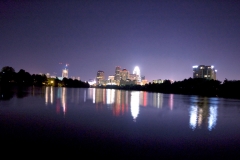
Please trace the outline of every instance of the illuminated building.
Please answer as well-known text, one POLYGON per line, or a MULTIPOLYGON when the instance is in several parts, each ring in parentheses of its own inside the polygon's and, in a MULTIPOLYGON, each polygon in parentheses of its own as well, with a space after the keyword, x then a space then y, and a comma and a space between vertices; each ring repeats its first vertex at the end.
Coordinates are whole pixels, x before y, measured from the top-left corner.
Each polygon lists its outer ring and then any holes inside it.
POLYGON ((106 85, 116 85, 116 80, 114 80, 114 77, 116 76, 108 76, 108 79, 106 85))
POLYGON ((200 65, 198 66, 193 66, 193 78, 200 78, 211 79, 216 80, 216 74, 217 70, 214 69, 214 66, 210 66, 200 65))
POLYGON ((113 81, 114 81, 114 76, 108 76, 108 80, 113 81))
POLYGON ((141 85, 149 84, 148 83, 148 81, 144 79, 144 80, 141 81, 141 85))
POLYGON ((133 74, 137 75, 136 76, 136 80, 139 82, 141 82, 140 70, 138 66, 136 66, 133 71, 133 74))
POLYGON ((64 78, 68 78, 68 69, 66 68, 62 70, 62 77, 64 78))
POLYGON ((164 82, 164 80, 160 79, 156 80, 153 80, 152 83, 159 84, 164 82))
POLYGON ((119 66, 118 65, 115 69, 115 73, 114 78, 115 80, 120 81, 121 79, 121 67, 119 66))
POLYGON ((96 77, 97 81, 97 85, 102 85, 104 80, 105 80, 104 71, 99 70, 97 73, 97 79, 96 77))
POLYGON ((129 76, 129 71, 125 69, 124 68, 121 72, 121 80, 127 80, 129 76))

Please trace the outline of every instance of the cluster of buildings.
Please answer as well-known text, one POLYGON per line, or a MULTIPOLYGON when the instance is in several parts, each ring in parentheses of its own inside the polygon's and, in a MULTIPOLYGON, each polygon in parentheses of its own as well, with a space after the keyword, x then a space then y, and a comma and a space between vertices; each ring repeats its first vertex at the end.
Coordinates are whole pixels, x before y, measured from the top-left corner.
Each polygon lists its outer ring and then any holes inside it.
POLYGON ((139 67, 137 66, 134 68, 133 73, 131 73, 126 69, 121 69, 121 67, 120 66, 116 66, 115 70, 115 74, 113 75, 108 76, 108 78, 105 77, 105 75, 104 71, 99 70, 97 73, 96 81, 95 85, 99 86, 114 85, 122 86, 127 85, 144 85, 149 82, 147 82, 146 78, 145 80, 145 76, 141 76, 139 67))
MULTIPOLYGON (((60 80, 62 80, 64 78, 70 78, 74 80, 79 80, 80 82, 80 77, 76 76, 77 77, 73 76, 69 77, 68 74, 68 70, 67 66, 68 66, 67 63, 64 69, 62 69, 62 76, 61 77, 57 77, 56 75, 51 75, 48 73, 45 74, 47 78, 54 78, 55 80, 56 77, 60 80)), ((43 75, 41 72, 40 75, 43 75)))
MULTIPOLYGON (((121 69, 120 65, 115 68, 115 74, 110 76, 109 75, 107 79, 105 76, 105 75, 104 71, 99 70, 97 73, 96 81, 90 85, 102 86, 111 85, 125 86, 123 85, 144 85, 148 83, 148 82, 145 78, 145 76, 141 76, 139 67, 137 65, 134 69, 132 74, 126 69, 121 69)), ((192 67, 193 69, 193 78, 200 78, 211 79, 216 80, 216 76, 217 70, 213 67, 215 66, 200 65, 196 65, 192 67)), ((152 83, 157 83, 159 84, 164 82, 164 80, 160 79, 156 79, 158 80, 153 80, 152 83)), ((173 82, 172 79, 171 82, 173 82)))
MULTIPOLYGON (((106 77, 104 71, 99 70, 97 73, 96 80, 92 81, 89 81, 89 84, 95 86, 117 85, 119 86, 130 85, 144 85, 148 83, 148 82, 145 78, 145 76, 140 75, 140 70, 138 66, 135 67, 132 73, 126 69, 122 69, 120 66, 116 66, 115 70, 115 74, 110 76, 106 77)), ((193 78, 200 78, 211 79, 216 80, 216 76, 217 70, 213 67, 215 66, 199 65, 194 65, 196 66, 192 66, 193 70, 193 78)), ((60 81, 64 78, 68 78, 80 80, 80 77, 69 77, 68 75, 68 71, 67 64, 66 66, 62 71, 62 77, 57 77, 60 81)), ((164 80, 160 79, 156 79, 158 80, 153 80, 152 83, 156 83, 159 84, 164 82, 164 80)), ((48 73, 46 74, 47 78, 56 78, 56 76, 52 76, 48 73)), ((172 79, 171 82, 173 82, 172 79)))

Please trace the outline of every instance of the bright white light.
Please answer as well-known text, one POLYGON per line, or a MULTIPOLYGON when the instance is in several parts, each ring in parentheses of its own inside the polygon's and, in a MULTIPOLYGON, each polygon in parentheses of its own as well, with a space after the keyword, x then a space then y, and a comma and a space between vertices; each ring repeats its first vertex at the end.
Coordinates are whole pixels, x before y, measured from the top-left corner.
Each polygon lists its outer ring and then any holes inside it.
POLYGON ((111 89, 107 89, 106 92, 107 90, 107 104, 113 104, 114 103, 115 95, 115 90, 111 89))
POLYGON ((141 81, 140 70, 138 66, 136 66, 133 71, 134 72, 132 73, 137 75, 137 79, 140 83, 141 81))
POLYGON ((215 66, 211 66, 212 70, 214 67, 215 66))
POLYGON ((216 125, 217 119, 217 106, 211 106, 209 109, 210 113, 208 121, 208 128, 210 132, 216 125))
POLYGON ((139 113, 139 92, 137 91, 135 92, 131 92, 131 113, 134 121, 136 121, 136 119, 139 113))
POLYGON ((198 66, 196 65, 194 66, 192 67, 194 68, 198 68, 198 66))
POLYGON ((217 72, 217 70, 214 71, 217 72))
POLYGON ((196 127, 197 121, 197 106, 191 106, 190 111, 190 119, 189 124, 191 129, 192 127, 193 131, 196 127))
POLYGON ((132 73, 140 76, 140 70, 138 66, 136 66, 133 71, 134 72, 132 73))
POLYGON ((88 85, 92 85, 96 84, 96 80, 91 81, 87 82, 90 84, 88 85))
POLYGON ((93 102, 95 105, 95 87, 93 90, 93 96, 92 94, 93 98, 92 96, 93 102))

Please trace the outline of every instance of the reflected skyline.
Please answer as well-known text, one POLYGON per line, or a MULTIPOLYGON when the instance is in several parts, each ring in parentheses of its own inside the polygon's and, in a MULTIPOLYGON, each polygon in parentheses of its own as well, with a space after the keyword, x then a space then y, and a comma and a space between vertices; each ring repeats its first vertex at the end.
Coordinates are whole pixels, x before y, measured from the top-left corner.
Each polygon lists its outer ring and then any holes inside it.
MULTIPOLYGON (((112 112, 112 116, 118 117, 130 113, 134 122, 136 122, 142 107, 152 107, 167 111, 167 110, 172 111, 174 110, 174 94, 152 93, 140 91, 130 91, 110 89, 91 88, 87 89, 75 89, 63 88, 45 87, 45 106, 56 104, 56 113, 58 114, 63 113, 64 117, 67 113, 67 109, 68 103, 76 104, 89 102, 95 105, 97 111, 109 110, 112 112)), ((193 130, 197 129, 206 128, 210 131, 215 128, 217 123, 218 107, 218 102, 213 98, 200 97, 194 96, 190 96, 189 117, 189 127, 193 130)))
POLYGON ((215 99, 213 98, 208 98, 206 97, 202 98, 195 96, 197 97, 191 97, 190 99, 193 104, 190 108, 189 111, 190 118, 189 123, 190 128, 193 130, 197 129, 195 128, 200 128, 203 126, 207 125, 208 130, 210 131, 215 127, 217 123, 217 119, 218 111, 217 112, 218 106, 218 102, 213 100, 215 99))

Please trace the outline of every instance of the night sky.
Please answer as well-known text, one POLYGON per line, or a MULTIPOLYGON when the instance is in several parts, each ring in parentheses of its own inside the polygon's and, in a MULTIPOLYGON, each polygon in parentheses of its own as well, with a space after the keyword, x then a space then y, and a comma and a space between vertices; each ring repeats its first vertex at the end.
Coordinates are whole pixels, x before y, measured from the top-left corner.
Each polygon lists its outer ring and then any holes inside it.
POLYGON ((240 0, 220 0, 177 0, 173 1, 169 0, 114 0, 110 1, 74 0, 0 0, 0 68, 6 66, 10 66, 14 68, 17 73, 21 69, 23 69, 31 74, 45 73, 60 76, 65 63, 69 64, 69 76, 79 76, 83 81, 95 78, 98 70, 105 71, 105 76, 114 75, 115 67, 120 66, 132 72, 135 66, 139 66, 142 75, 144 75, 149 82, 155 79, 170 79, 180 81, 192 77, 192 65, 214 65, 217 70, 217 79, 222 81, 226 78, 229 80, 240 80, 240 0))

